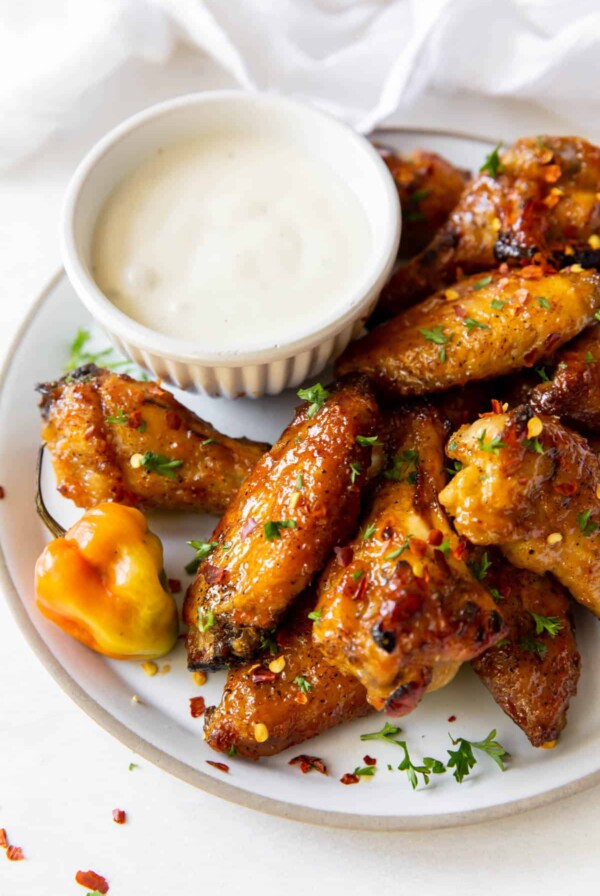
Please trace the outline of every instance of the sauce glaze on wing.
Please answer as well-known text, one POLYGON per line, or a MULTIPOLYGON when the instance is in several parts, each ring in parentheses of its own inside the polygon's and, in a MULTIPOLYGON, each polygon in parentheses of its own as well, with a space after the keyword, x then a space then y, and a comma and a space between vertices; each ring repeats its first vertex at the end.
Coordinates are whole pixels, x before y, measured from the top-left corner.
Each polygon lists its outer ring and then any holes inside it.
POLYGON ((461 556, 463 549, 436 498, 445 481, 444 458, 445 427, 438 413, 427 404, 395 412, 389 421, 388 436, 393 461, 377 487, 363 519, 359 534, 331 560, 319 583, 317 611, 322 614, 314 626, 314 638, 330 661, 345 673, 354 674, 366 687, 370 704, 397 716, 411 711, 430 687, 446 683, 461 663, 474 657, 504 636, 502 617, 486 588, 476 581, 461 556))
POLYGON ((259 648, 261 638, 275 626, 288 606, 309 584, 314 575, 323 568, 333 547, 348 538, 356 527, 362 491, 371 457, 371 446, 357 442, 357 437, 375 436, 379 410, 369 383, 363 378, 355 378, 334 386, 329 397, 313 417, 305 404, 271 450, 258 463, 220 521, 210 540, 217 545, 200 567, 184 602, 184 617, 190 628, 187 641, 189 668, 216 667, 223 664, 251 658, 259 648))
POLYGON ((80 507, 89 508, 104 501, 115 501, 140 508, 160 508, 221 514, 257 461, 269 449, 266 444, 225 436, 179 403, 172 394, 153 382, 143 382, 90 364, 55 382, 42 384, 37 387, 42 396, 40 404, 43 419, 42 439, 50 451, 60 493, 80 507), (148 452, 182 463, 166 476, 144 466, 132 467, 131 458, 148 452))

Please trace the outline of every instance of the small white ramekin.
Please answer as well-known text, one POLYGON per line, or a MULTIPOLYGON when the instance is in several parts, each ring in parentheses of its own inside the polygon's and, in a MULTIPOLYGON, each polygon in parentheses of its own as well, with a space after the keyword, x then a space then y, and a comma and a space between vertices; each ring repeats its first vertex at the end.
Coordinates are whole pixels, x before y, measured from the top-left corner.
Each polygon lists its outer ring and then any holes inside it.
MULTIPOLYGON (((81 300, 120 351, 160 379, 183 389, 230 397, 276 394, 316 375, 342 352, 352 338, 357 337, 373 308, 395 262, 400 236, 400 208, 395 186, 384 163, 369 141, 332 117, 303 104, 273 96, 235 91, 223 91, 185 96, 153 107, 128 119, 102 139, 81 162, 69 185, 64 205, 61 230, 63 260, 68 277, 81 300), (360 276, 341 306, 327 311, 327 295, 323 296, 324 314, 311 331, 296 334, 287 342, 236 353, 219 346, 177 339, 149 329, 126 316, 98 289, 90 270, 91 244, 97 218, 109 194, 128 172, 160 147, 208 132, 233 121, 259 132, 261 128, 275 128, 297 147, 325 162, 353 190, 367 217, 371 233, 371 248, 360 276)), ((282 296, 282 315, 285 311, 286 296, 282 296)))

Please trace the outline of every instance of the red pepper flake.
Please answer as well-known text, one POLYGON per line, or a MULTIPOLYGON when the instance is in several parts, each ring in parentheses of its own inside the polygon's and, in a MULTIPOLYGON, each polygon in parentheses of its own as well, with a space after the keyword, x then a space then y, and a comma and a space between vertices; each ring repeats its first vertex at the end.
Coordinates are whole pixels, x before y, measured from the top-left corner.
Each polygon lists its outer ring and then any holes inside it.
POLYGON ((363 761, 366 766, 375 766, 377 763, 377 759, 367 754, 363 757, 363 761))
POLYGON ((290 760, 288 764, 291 766, 299 765, 302 774, 306 774, 313 770, 317 771, 324 775, 328 774, 326 766, 322 759, 316 756, 305 754, 300 754, 290 760))
POLYGON ((335 547, 334 551, 338 565, 343 568, 347 567, 351 563, 353 559, 354 553, 352 548, 348 546, 344 547, 335 547))
POLYGON ((129 416, 127 423, 128 427, 137 430, 142 425, 143 421, 140 409, 132 412, 129 416))
POLYGON ((182 425, 182 420, 180 416, 176 413, 172 411, 168 411, 165 416, 165 421, 168 428, 174 430, 179 430, 182 425))
POLYGON ((3 828, 1 829, 0 830, 0 848, 7 848, 8 846, 8 841, 5 829, 3 828))
POLYGON ((222 772, 227 773, 229 772, 229 767, 227 764, 211 760, 206 760, 206 763, 211 766, 222 772))
POLYGON ((0 500, 4 498, 5 496, 5 491, 4 487, 0 485, 0 500))
POLYGON ((182 585, 180 579, 170 578, 168 580, 169 589, 173 595, 174 594, 180 593, 182 589, 182 585))
POLYGON ((205 701, 204 697, 200 696, 196 696, 189 699, 190 707, 190 711, 192 718, 197 718, 203 715, 205 711, 206 707, 205 701))
POLYGON ((6 853, 7 859, 11 861, 20 861, 24 860, 23 852, 21 847, 14 846, 10 845, 12 846, 8 846, 6 853))
POLYGON ((444 537, 442 531, 438 529, 433 529, 428 533, 427 540, 427 544, 434 546, 438 546, 442 544, 444 537))
POLYGON ((251 675, 251 679, 253 683, 257 684, 267 682, 273 682, 276 678, 276 674, 270 670, 266 668, 262 667, 258 667, 252 671, 251 675))
POLYGON ((91 440, 95 434, 95 425, 91 425, 85 429, 83 436, 86 441, 87 441, 91 440))
POLYGON ((240 532, 241 539, 245 539, 258 525, 257 521, 250 517, 244 524, 240 532))
POLYGON ((291 641, 291 633, 281 628, 276 634, 275 638, 276 642, 279 647, 284 648, 290 645, 291 641))
POLYGON ((224 579, 226 575, 226 570, 215 566, 209 563, 205 563, 203 566, 202 571, 205 581, 209 584, 220 584, 224 579))
POLYGON ((494 415, 503 413, 504 410, 502 402, 496 399, 491 399, 491 404, 492 410, 487 412, 480 413, 478 418, 485 418, 494 416, 494 415))
POLYGON ((345 773, 340 780, 341 784, 348 785, 359 783, 359 778, 356 774, 350 773, 345 773))
POLYGON ((427 547, 427 542, 419 538, 413 537, 410 540, 409 549, 410 553, 417 557, 421 557, 425 555, 427 547))
POLYGON ((463 536, 461 536, 456 546, 452 550, 452 556, 457 560, 463 560, 467 558, 469 554, 469 548, 470 548, 468 540, 463 536))
POLYGON ((125 824, 126 820, 126 812, 121 809, 114 809, 112 813, 113 821, 117 824, 121 825, 125 824))
POLYGON ((452 716, 449 716, 447 721, 450 723, 451 723, 455 722, 457 717, 454 715, 450 715, 452 716))
POLYGON ((463 305, 458 304, 453 305, 455 315, 460 319, 464 319, 467 315, 467 312, 463 305))
POLYGON ((561 482, 553 484, 553 490, 557 493, 563 496, 567 497, 571 496, 577 492, 578 488, 578 484, 575 482, 561 482))
POLYGON ((104 895, 109 892, 109 886, 105 878, 95 873, 94 871, 89 870, 87 871, 77 871, 75 878, 76 882, 82 886, 87 887, 89 890, 96 891, 104 895))
POLYGON ((367 586, 367 581, 366 576, 363 575, 359 582, 358 586, 352 597, 353 600, 358 600, 362 599, 364 595, 364 591, 366 590, 367 586))

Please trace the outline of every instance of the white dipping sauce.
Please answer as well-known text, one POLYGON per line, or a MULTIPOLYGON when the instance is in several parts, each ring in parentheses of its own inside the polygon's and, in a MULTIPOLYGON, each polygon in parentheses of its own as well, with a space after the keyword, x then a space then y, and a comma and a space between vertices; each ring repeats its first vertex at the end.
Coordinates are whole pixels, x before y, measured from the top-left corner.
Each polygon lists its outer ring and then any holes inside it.
POLYGON ((92 243, 92 273, 100 289, 129 317, 158 332, 207 346, 237 351, 273 346, 308 333, 341 309, 371 250, 371 237, 367 217, 354 193, 325 164, 278 136, 249 137, 247 133, 225 132, 172 145, 146 159, 115 188, 101 211, 92 243))

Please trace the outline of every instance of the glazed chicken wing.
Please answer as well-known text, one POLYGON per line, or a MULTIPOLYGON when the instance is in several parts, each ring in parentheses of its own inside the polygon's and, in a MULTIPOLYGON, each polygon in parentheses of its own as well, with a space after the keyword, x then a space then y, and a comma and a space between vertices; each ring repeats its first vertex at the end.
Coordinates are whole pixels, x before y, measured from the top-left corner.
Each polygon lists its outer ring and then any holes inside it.
POLYGON ((42 439, 50 451, 60 493, 80 507, 88 508, 104 501, 114 501, 141 508, 159 508, 220 514, 226 508, 248 474, 269 446, 243 438, 238 439, 225 436, 180 404, 173 395, 154 382, 137 381, 126 375, 99 368, 92 364, 79 368, 56 382, 41 384, 37 388, 42 395, 40 405, 43 419, 42 439))
POLYGON ((600 307, 600 274, 580 268, 547 275, 541 272, 533 279, 518 272, 489 274, 482 278, 471 277, 417 305, 377 328, 349 347, 338 362, 337 369, 340 374, 353 371, 370 375, 384 392, 394 395, 419 395, 443 390, 472 381, 501 376, 537 363, 578 334, 594 317, 595 310, 600 307))
POLYGON ((187 643, 190 668, 214 667, 241 659, 249 659, 256 653, 263 635, 274 627, 293 599, 307 587, 315 573, 322 569, 333 547, 350 536, 357 523, 361 495, 371 451, 368 441, 375 431, 379 411, 368 382, 359 378, 334 387, 322 406, 304 405, 269 453, 257 465, 216 528, 211 540, 215 546, 209 557, 202 562, 184 603, 184 616, 190 627, 187 643))
POLYGON ((319 583, 317 611, 320 615, 312 634, 329 660, 345 673, 354 674, 366 688, 370 704, 393 715, 403 715, 414 709, 426 690, 442 685, 452 678, 460 663, 473 658, 502 637, 505 631, 502 618, 488 591, 473 576, 461 558, 462 548, 436 498, 446 479, 444 468, 444 445, 446 430, 436 410, 424 405, 411 410, 397 411, 391 419, 388 436, 394 459, 380 481, 357 536, 331 560, 319 583))
POLYGON ((558 353, 552 365, 544 374, 549 377, 547 382, 539 383, 530 393, 528 401, 536 413, 556 415, 569 424, 595 432, 600 431, 600 325, 594 324, 558 353))
POLYGON ((410 153, 400 155, 378 147, 394 179, 401 203, 403 225, 399 256, 407 258, 414 255, 426 246, 446 220, 458 202, 469 176, 467 172, 456 167, 438 154, 424 150, 416 150, 410 153))
POLYGON ((307 615, 314 605, 314 594, 310 600, 301 598, 286 623, 277 633, 276 647, 255 661, 230 669, 220 705, 206 710, 204 730, 207 743, 216 751, 227 752, 235 747, 236 755, 252 759, 273 755, 346 721, 366 715, 371 709, 367 701, 365 689, 356 678, 342 673, 326 661, 320 650, 312 641, 311 633, 312 625, 307 615), (280 672, 274 673, 268 667, 274 657, 282 657, 286 664, 280 672), (268 738, 257 742, 254 729, 258 723, 266 726, 268 738))
POLYGON ((484 582, 497 601, 509 630, 504 638, 472 661, 472 666, 501 708, 524 732, 534 747, 553 746, 566 724, 570 699, 575 695, 580 673, 580 658, 575 639, 575 631, 568 594, 558 582, 549 575, 541 576, 511 565, 495 550, 478 548, 471 555, 471 562, 476 562, 480 570, 485 570, 484 582))
POLYGON ((589 268, 600 264, 600 244, 596 245, 596 237, 600 232, 600 149, 579 137, 548 137, 520 139, 498 158, 493 156, 486 169, 469 184, 448 220, 426 248, 393 276, 382 294, 375 316, 380 320, 392 316, 410 304, 456 281, 460 272, 469 274, 491 269, 504 262, 518 266, 535 258, 560 266, 577 262, 589 268))
POLYGON ((505 414, 493 414, 459 430, 449 441, 446 452, 463 467, 440 494, 440 502, 454 519, 457 530, 476 545, 498 545, 513 565, 539 573, 552 572, 579 602, 600 616, 600 461, 585 440, 551 417, 535 417, 529 407, 523 406, 505 414))

